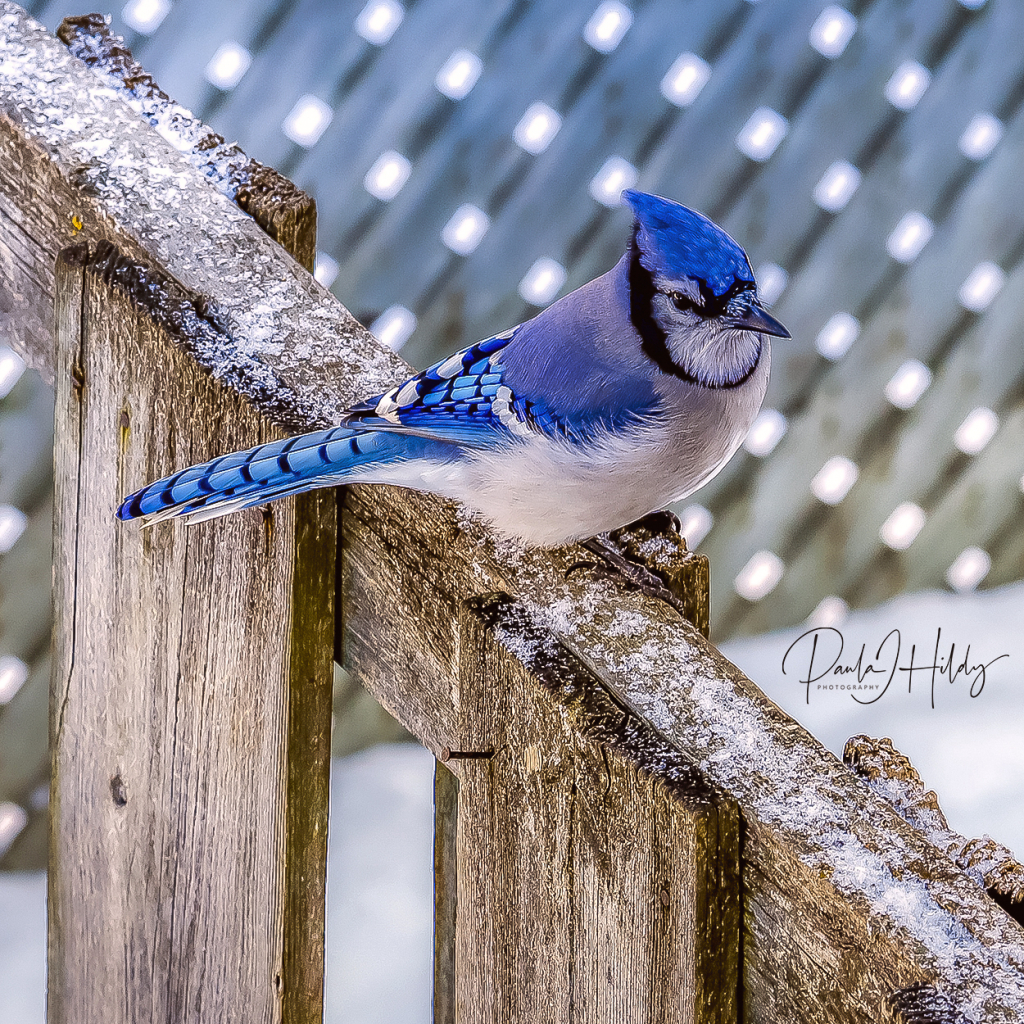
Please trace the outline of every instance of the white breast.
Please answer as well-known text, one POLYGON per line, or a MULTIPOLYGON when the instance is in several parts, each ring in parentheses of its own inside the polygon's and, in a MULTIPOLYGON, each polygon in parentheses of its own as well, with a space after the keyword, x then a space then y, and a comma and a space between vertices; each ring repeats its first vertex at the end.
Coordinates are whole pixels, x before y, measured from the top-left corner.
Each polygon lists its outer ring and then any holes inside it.
POLYGON ((712 389, 672 380, 675 391, 662 418, 638 421, 634 427, 600 436, 584 444, 538 434, 512 440, 506 447, 467 452, 458 460, 441 463, 414 461, 367 467, 347 479, 412 487, 457 499, 489 520, 501 532, 540 546, 552 546, 589 537, 623 526, 698 489, 720 470, 739 447, 759 409, 766 389, 770 359, 767 344, 756 371, 740 387, 712 389))
MULTIPOLYGON (((585 446, 536 436, 507 450, 482 452, 460 466, 456 477, 442 485, 444 491, 482 513, 503 533, 518 536, 536 545, 549 546, 589 537, 622 526, 695 491, 718 472, 741 444, 759 408, 768 382, 767 351, 755 373, 740 388, 710 389, 688 385, 687 401, 674 406, 675 411, 661 420, 640 422, 633 429, 604 435, 585 446)), ((441 481, 435 477, 427 486, 436 491, 441 481)))

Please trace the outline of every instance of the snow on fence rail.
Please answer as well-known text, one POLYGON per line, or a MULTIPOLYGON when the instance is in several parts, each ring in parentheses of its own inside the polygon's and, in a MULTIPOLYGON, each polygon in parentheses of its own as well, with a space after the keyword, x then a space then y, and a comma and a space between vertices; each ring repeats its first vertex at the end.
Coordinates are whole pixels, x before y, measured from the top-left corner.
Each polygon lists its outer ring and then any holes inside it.
MULTIPOLYGON (((331 658, 336 655, 437 757, 435 1021, 482 1021, 1018 1021, 1024 1018, 1024 946, 1019 926, 964 872, 765 697, 671 606, 636 592, 577 547, 541 552, 496 542, 450 504, 397 489, 352 487, 326 492, 189 529, 170 523, 145 533, 112 519, 118 497, 145 480, 225 449, 328 423, 365 394, 386 389, 406 370, 235 203, 232 168, 207 166, 173 106, 150 109, 120 81, 89 68, 12 3, 0 0, 0 330, 53 382, 56 395, 55 653, 51 701, 52 752, 49 983, 50 1021, 320 1020, 331 658)), ((312 216, 288 184, 265 186, 248 209, 299 254, 311 252, 312 216)), ((680 596, 701 614, 700 562, 678 551, 666 557, 680 596)))

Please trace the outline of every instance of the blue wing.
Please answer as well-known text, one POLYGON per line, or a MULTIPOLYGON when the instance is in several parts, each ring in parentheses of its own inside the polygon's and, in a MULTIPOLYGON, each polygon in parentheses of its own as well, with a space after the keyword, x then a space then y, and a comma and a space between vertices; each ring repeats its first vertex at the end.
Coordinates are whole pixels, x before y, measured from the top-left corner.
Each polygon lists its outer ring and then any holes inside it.
POLYGON ((182 514, 197 521, 315 488, 340 483, 365 470, 425 458, 443 461, 458 456, 458 448, 484 448, 540 432, 569 432, 539 404, 517 398, 504 382, 498 358, 518 329, 476 344, 423 371, 393 390, 352 408, 341 425, 224 456, 148 485, 125 499, 117 512, 120 519, 140 518, 151 523, 182 514))
POLYGON ((567 433, 566 427, 544 406, 515 395, 503 379, 499 356, 519 331, 519 327, 469 347, 432 366, 385 393, 353 407, 342 422, 345 426, 359 429, 399 432, 471 447, 488 447, 496 442, 538 433, 567 433))

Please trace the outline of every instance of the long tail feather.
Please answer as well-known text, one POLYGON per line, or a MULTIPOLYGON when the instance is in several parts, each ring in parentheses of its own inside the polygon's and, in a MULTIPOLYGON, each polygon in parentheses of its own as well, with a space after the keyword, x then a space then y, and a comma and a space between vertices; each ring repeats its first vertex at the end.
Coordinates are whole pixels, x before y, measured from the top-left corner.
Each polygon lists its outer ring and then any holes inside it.
POLYGON ((154 482, 125 498, 116 513, 121 520, 139 519, 147 526, 181 515, 189 522, 199 522, 293 494, 343 482, 368 465, 396 463, 407 457, 407 439, 401 436, 373 431, 360 431, 345 427, 335 427, 225 455, 154 482))

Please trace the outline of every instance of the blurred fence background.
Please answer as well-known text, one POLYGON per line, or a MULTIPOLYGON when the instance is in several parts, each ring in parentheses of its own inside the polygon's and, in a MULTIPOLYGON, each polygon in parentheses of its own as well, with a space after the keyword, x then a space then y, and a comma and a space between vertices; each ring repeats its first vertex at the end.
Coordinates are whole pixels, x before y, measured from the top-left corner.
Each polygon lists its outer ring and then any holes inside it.
MULTIPOLYGON (((833 5, 820 0, 726 0, 414 2, 131 0, 111 17, 135 55, 166 91, 255 158, 276 167, 317 198, 319 210, 318 275, 361 320, 417 367, 515 323, 611 266, 624 246, 629 220, 617 197, 630 184, 671 197, 710 214, 747 249, 763 292, 794 338, 774 345, 772 381, 763 411, 741 452, 718 478, 679 510, 688 539, 712 560, 712 638, 718 642, 801 623, 838 624, 850 608, 868 607, 902 592, 938 587, 964 593, 1024 576, 1024 532, 1019 528, 1024 468, 1024 268, 1024 47, 1024 6, 1016 0, 881 0, 833 5)), ((52 399, 0 340, 0 867, 45 864, 46 732, 49 632, 52 399)), ((53 1, 25 6, 51 29, 83 6, 53 1)), ((388 732, 369 709, 358 743, 388 732)), ((359 699, 339 680, 339 702, 359 699)))

